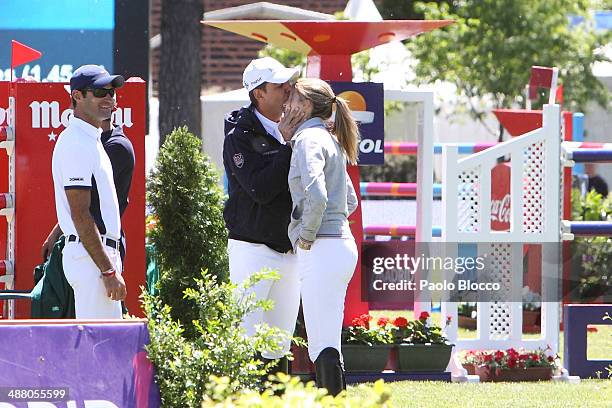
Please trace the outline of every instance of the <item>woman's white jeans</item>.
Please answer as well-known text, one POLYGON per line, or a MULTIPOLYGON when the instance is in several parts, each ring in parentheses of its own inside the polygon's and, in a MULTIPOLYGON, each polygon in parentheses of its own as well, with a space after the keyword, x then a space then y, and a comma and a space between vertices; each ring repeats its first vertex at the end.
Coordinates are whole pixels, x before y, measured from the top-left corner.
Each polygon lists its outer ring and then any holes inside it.
MULTIPOLYGON (((279 280, 265 280, 259 282, 246 293, 255 293, 257 300, 267 299, 275 302, 272 310, 267 311, 257 310, 244 317, 242 326, 250 337, 255 334, 257 324, 264 323, 271 327, 276 327, 288 332, 288 336, 293 336, 299 307, 299 283, 296 268, 296 256, 291 253, 279 253, 269 248, 265 245, 229 239, 228 246, 230 281, 239 285, 254 273, 264 268, 276 270, 280 276, 279 280)), ((276 359, 282 357, 290 348, 290 337, 280 342, 281 348, 280 352, 263 351, 262 356, 269 359, 276 359)))
POLYGON ((341 333, 346 293, 349 282, 353 275, 358 257, 356 243, 352 238, 317 238, 309 251, 298 248, 297 253, 303 311, 308 339, 308 350, 310 359, 314 362, 322 351, 330 346, 341 352, 341 333))
MULTIPOLYGON (((73 287, 75 302, 75 313, 77 319, 122 319, 121 301, 112 301, 107 295, 100 270, 93 261, 81 242, 67 242, 62 252, 62 257, 64 273, 68 282, 73 287)), ((122 265, 119 250, 104 245, 104 249, 117 273, 121 273, 122 265)))

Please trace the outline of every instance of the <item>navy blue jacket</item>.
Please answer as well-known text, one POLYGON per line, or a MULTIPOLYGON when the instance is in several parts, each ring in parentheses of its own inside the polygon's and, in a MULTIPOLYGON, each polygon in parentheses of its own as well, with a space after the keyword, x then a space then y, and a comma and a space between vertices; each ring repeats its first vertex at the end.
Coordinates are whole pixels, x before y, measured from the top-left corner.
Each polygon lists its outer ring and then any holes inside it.
POLYGON ((254 243, 261 243, 278 252, 284 253, 292 249, 287 233, 292 206, 288 185, 288 177, 291 155, 291 146, 282 144, 266 131, 254 112, 254 107, 251 105, 232 112, 225 117, 225 134, 223 157, 225 172, 228 178, 228 189, 229 197, 225 204, 224 217, 229 234, 229 238, 254 243))

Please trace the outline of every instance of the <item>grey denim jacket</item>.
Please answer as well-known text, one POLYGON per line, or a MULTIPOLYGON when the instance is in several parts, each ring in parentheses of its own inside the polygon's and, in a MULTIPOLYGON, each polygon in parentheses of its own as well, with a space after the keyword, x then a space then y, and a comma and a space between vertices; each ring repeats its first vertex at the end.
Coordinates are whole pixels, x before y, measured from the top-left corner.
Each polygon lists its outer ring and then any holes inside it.
POLYGON ((352 237, 347 218, 357 207, 357 198, 351 181, 346 170, 346 159, 337 140, 327 129, 321 118, 310 118, 299 127, 291 141, 293 148, 288 179, 293 205, 291 219, 288 229, 288 236, 295 250, 299 238, 312 242, 318 237, 352 237))

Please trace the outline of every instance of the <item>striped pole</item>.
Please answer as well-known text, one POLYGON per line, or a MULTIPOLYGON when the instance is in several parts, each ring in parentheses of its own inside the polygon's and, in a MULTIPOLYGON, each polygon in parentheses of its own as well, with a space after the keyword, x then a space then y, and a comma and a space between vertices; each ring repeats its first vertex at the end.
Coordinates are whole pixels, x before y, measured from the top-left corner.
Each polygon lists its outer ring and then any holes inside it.
POLYGON ((570 233, 576 236, 612 236, 612 222, 598 221, 564 221, 563 224, 566 230, 569 229, 570 233))
MULTIPOLYGON (((418 144, 413 142, 402 142, 392 141, 384 143, 384 150, 386 154, 399 155, 416 155, 418 150, 418 144)), ((458 149, 460 154, 473 154, 485 150, 498 144, 497 142, 484 142, 480 143, 458 143, 458 149)), ((567 141, 562 143, 563 147, 570 149, 599 149, 612 150, 612 143, 580 142, 571 142, 567 141)), ((434 154, 441 154, 444 143, 434 143, 434 154)))
POLYGON ((598 148, 579 148, 581 149, 568 150, 568 158, 573 161, 579 163, 612 163, 612 149, 598 148))
MULTIPOLYGON (((417 187, 417 183, 405 183, 383 182, 360 182, 360 191, 362 196, 380 196, 403 197, 416 197, 417 187)), ((442 190, 441 184, 433 184, 433 194, 434 198, 440 198, 442 190)))
MULTIPOLYGON (((416 233, 416 225, 369 225, 364 227, 364 234, 367 235, 393 236, 396 237, 403 236, 414 237, 416 233)), ((432 237, 441 237, 441 233, 442 229, 438 226, 434 226, 432 229, 432 237)))
MULTIPOLYGON (((398 155, 416 155, 418 150, 418 144, 413 142, 401 142, 394 141, 390 142, 385 142, 384 147, 384 153, 398 155)), ((496 142, 486 142, 482 143, 459 143, 459 154, 473 154, 487 149, 496 145, 496 142)), ((441 154, 443 143, 434 143, 434 154, 441 154)))

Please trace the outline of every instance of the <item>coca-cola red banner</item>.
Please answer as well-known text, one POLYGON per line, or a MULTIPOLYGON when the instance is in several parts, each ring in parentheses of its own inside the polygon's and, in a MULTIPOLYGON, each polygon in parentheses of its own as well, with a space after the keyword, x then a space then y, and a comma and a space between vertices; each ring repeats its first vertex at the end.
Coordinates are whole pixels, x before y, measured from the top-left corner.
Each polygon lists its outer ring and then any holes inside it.
POLYGON ((492 169, 491 176, 491 229, 497 231, 508 231, 510 228, 510 209, 511 211, 510 192, 511 168, 508 163, 500 163, 492 169))

